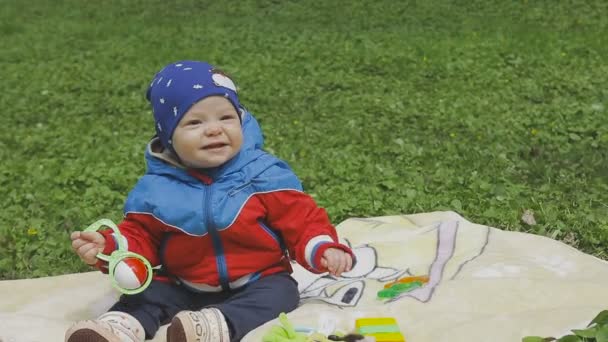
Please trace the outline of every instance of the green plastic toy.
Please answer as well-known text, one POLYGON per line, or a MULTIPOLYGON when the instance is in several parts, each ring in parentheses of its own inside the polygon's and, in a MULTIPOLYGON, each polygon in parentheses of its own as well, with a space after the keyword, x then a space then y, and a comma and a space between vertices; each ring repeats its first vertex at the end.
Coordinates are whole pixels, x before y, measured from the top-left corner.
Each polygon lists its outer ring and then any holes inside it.
POLYGON ((262 338, 262 342, 321 342, 344 341, 350 342, 351 341, 360 341, 364 339, 364 336, 357 334, 351 334, 345 335, 340 332, 335 332, 331 336, 326 336, 318 332, 314 332, 308 335, 297 331, 293 326, 285 313, 280 313, 279 318, 280 326, 276 325, 271 328, 262 338))
POLYGON ((137 253, 129 252, 124 244, 123 238, 117 226, 110 219, 100 219, 89 226, 83 231, 97 231, 106 227, 112 229, 116 237, 118 248, 109 255, 98 253, 97 258, 108 262, 108 269, 112 284, 116 289, 125 294, 130 295, 136 294, 142 292, 148 287, 152 280, 153 272, 151 265, 147 259, 137 253), (124 279, 135 277, 140 278, 145 278, 144 282, 138 282, 137 287, 126 287, 124 279), (133 274, 128 274, 130 272, 133 274))
POLYGON ((422 286, 424 284, 419 281, 415 281, 410 283, 396 283, 387 288, 381 290, 377 292, 378 297, 383 299, 390 298, 394 298, 402 293, 411 291, 422 286))
POLYGON ((293 326, 285 313, 280 313, 279 318, 280 326, 276 325, 271 328, 263 337, 262 342, 287 342, 291 341, 300 342, 307 342, 307 336, 302 333, 296 332, 293 326))
POLYGON ((263 337, 262 342, 267 342, 332 342, 327 337, 320 333, 315 332, 309 335, 296 331, 285 313, 280 313, 279 318, 280 326, 274 325, 263 337))

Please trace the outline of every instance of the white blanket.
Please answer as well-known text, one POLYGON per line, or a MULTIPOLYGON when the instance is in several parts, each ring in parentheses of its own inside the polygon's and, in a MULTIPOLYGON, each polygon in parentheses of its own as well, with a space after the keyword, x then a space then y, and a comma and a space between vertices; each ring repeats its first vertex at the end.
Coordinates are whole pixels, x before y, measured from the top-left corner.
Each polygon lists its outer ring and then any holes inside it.
MULTIPOLYGON (((337 226, 339 235, 354 248, 359 262, 353 270, 339 278, 312 274, 294 264, 294 276, 298 281, 302 299, 300 307, 288 315, 294 325, 328 331, 335 329, 346 331, 354 329, 355 319, 361 317, 395 317, 407 342, 450 341, 520 341, 525 335, 562 336, 571 329, 582 328, 600 311, 608 308, 608 263, 578 251, 560 242, 535 235, 503 231, 469 222, 453 212, 434 212, 422 214, 345 220, 337 226), (379 299, 377 293, 389 282, 402 277, 428 275, 429 281, 423 286, 390 299, 379 299)), ((55 277, 0 282, 0 342, 46 342, 63 341, 64 331, 76 320, 93 318, 107 310, 118 296, 111 287, 108 277, 96 271, 55 277)), ((276 320, 251 332, 243 341, 258 341, 276 320)), ((165 326, 152 341, 165 341, 165 326)))

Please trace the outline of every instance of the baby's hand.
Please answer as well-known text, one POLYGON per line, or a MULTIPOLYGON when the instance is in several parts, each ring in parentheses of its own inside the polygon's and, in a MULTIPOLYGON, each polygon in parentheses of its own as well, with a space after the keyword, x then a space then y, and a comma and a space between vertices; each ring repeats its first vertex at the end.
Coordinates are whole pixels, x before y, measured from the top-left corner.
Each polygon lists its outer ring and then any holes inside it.
POLYGON ((321 265, 328 270, 330 274, 336 276, 340 276, 343 272, 347 272, 351 270, 352 266, 352 259, 351 255, 338 248, 328 248, 324 253, 321 259, 321 265))
POLYGON ((76 231, 71 234, 72 248, 82 261, 91 266, 96 264, 98 260, 97 258, 97 254, 103 251, 105 246, 105 238, 99 232, 93 231, 86 232, 76 231))

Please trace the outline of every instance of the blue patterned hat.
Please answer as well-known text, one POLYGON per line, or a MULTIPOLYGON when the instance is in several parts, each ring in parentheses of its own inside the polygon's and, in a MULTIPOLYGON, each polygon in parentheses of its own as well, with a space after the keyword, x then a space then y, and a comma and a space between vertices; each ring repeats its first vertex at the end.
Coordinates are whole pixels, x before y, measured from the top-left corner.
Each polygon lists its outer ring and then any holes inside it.
POLYGON ((238 98, 235 84, 229 77, 206 62, 192 61, 180 61, 168 65, 155 75, 147 92, 146 96, 152 107, 156 128, 156 132, 164 147, 174 151, 171 140, 174 131, 184 114, 197 102, 207 97, 216 95, 225 97, 232 103, 241 119, 242 109, 238 98))

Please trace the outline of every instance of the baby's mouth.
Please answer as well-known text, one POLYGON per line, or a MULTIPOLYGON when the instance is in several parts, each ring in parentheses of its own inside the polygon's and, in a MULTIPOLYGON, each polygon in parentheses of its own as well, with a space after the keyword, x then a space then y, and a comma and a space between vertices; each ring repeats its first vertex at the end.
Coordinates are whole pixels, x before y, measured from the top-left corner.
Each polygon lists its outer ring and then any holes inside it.
POLYGON ((223 147, 227 145, 226 143, 215 143, 211 144, 203 146, 203 149, 207 150, 210 149, 215 149, 223 147))

